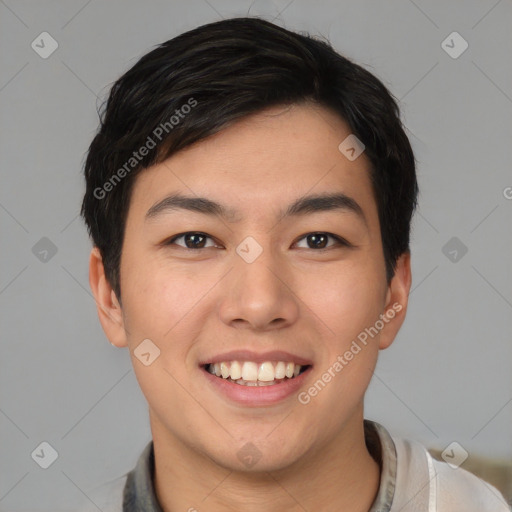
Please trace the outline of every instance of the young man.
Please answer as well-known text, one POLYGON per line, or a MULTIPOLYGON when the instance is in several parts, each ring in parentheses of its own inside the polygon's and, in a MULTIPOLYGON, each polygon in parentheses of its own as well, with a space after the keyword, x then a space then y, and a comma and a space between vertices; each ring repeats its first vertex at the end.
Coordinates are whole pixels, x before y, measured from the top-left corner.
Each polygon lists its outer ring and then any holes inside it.
POLYGON ((409 228, 417 197, 414 154, 402 127, 395 101, 378 79, 322 42, 255 18, 237 18, 206 25, 176 37, 144 56, 114 84, 97 134, 90 147, 85 167, 87 189, 81 210, 94 244, 90 260, 90 282, 103 328, 112 345, 129 348, 136 377, 148 402, 152 438, 132 471, 88 498, 91 510, 247 512, 317 511, 378 512, 435 511, 496 512, 509 510, 498 490, 469 473, 434 460, 420 444, 391 437, 382 425, 363 419, 363 401, 380 351, 390 346, 405 318, 411 282, 409 228))

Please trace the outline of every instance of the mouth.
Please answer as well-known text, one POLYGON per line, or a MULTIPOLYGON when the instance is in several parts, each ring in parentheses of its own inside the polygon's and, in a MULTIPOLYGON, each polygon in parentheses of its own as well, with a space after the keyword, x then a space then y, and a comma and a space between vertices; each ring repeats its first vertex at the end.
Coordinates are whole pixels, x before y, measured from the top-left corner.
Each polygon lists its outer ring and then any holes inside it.
POLYGON ((268 407, 286 403, 293 404, 290 400, 307 382, 312 373, 313 361, 307 356, 280 350, 268 351, 264 353, 242 348, 224 353, 206 356, 197 363, 209 390, 230 404, 234 403, 243 407, 268 407))
POLYGON ((312 364, 298 364, 292 361, 266 361, 262 362, 235 360, 230 361, 225 361, 208 363, 200 365, 203 370, 216 377, 225 381, 242 386, 255 387, 276 386, 295 379, 311 368, 312 364))

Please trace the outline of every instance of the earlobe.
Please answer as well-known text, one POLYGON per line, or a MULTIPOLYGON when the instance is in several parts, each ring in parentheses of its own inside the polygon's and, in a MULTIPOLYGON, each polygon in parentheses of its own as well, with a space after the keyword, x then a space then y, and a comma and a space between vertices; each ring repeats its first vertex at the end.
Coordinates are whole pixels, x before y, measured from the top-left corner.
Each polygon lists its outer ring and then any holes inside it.
POLYGON ((387 290, 385 303, 384 314, 389 319, 380 334, 379 343, 379 349, 386 349, 391 345, 395 338, 405 319, 408 303, 408 297, 410 292, 411 282, 410 252, 405 252, 398 258, 396 266, 395 273, 387 290))
POLYGON ((114 291, 107 279, 105 273, 102 257, 98 248, 94 247, 91 251, 89 265, 89 282, 97 307, 98 316, 103 329, 111 344, 117 347, 123 347, 127 346, 127 342, 122 310, 114 291))

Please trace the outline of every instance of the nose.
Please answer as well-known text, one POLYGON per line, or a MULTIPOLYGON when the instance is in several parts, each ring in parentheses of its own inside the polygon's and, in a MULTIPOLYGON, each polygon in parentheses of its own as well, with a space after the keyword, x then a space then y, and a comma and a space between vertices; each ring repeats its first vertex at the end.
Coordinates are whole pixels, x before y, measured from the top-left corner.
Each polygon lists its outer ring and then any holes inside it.
POLYGON ((289 326, 297 320, 299 312, 299 299, 294 291, 295 279, 290 270, 272 254, 271 249, 264 249, 258 257, 250 263, 237 254, 234 259, 234 267, 227 277, 226 287, 221 299, 220 314, 222 321, 231 327, 246 328, 258 331, 266 331, 289 326))

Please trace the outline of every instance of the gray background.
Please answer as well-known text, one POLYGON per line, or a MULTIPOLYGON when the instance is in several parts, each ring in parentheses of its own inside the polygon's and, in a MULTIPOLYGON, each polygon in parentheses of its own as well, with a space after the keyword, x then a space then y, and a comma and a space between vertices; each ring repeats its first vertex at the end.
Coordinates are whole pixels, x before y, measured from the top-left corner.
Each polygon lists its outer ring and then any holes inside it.
POLYGON ((0 102, 1 164, 0 217, 2 237, 0 268, 0 301, 2 329, 0 367, 0 511, 69 511, 87 490, 132 468, 150 436, 146 403, 136 383, 127 351, 112 348, 100 327, 88 283, 88 258, 91 246, 78 213, 83 191, 82 167, 84 155, 98 125, 96 109, 112 82, 155 45, 200 24, 250 12, 291 28, 326 36, 339 51, 359 62, 381 79, 401 102, 404 121, 417 156, 421 197, 412 233, 413 283, 407 320, 393 346, 382 353, 366 400, 366 417, 382 422, 393 434, 417 439, 427 446, 442 449, 455 440, 471 454, 512 459, 512 271, 511 221, 512 217, 512 83, 512 1, 325 1, 316 5, 305 0, 243 1, 207 0, 177 1, 30 1, 0 0, 0 102), (60 457, 45 471, 30 456, 43 440, 51 444, 60 457), (60 45, 52 55, 43 60, 30 46, 46 30, 60 45), (450 57, 440 44, 455 30, 470 44, 459 58, 450 57), (58 252, 45 254, 43 236, 51 240, 58 252))

